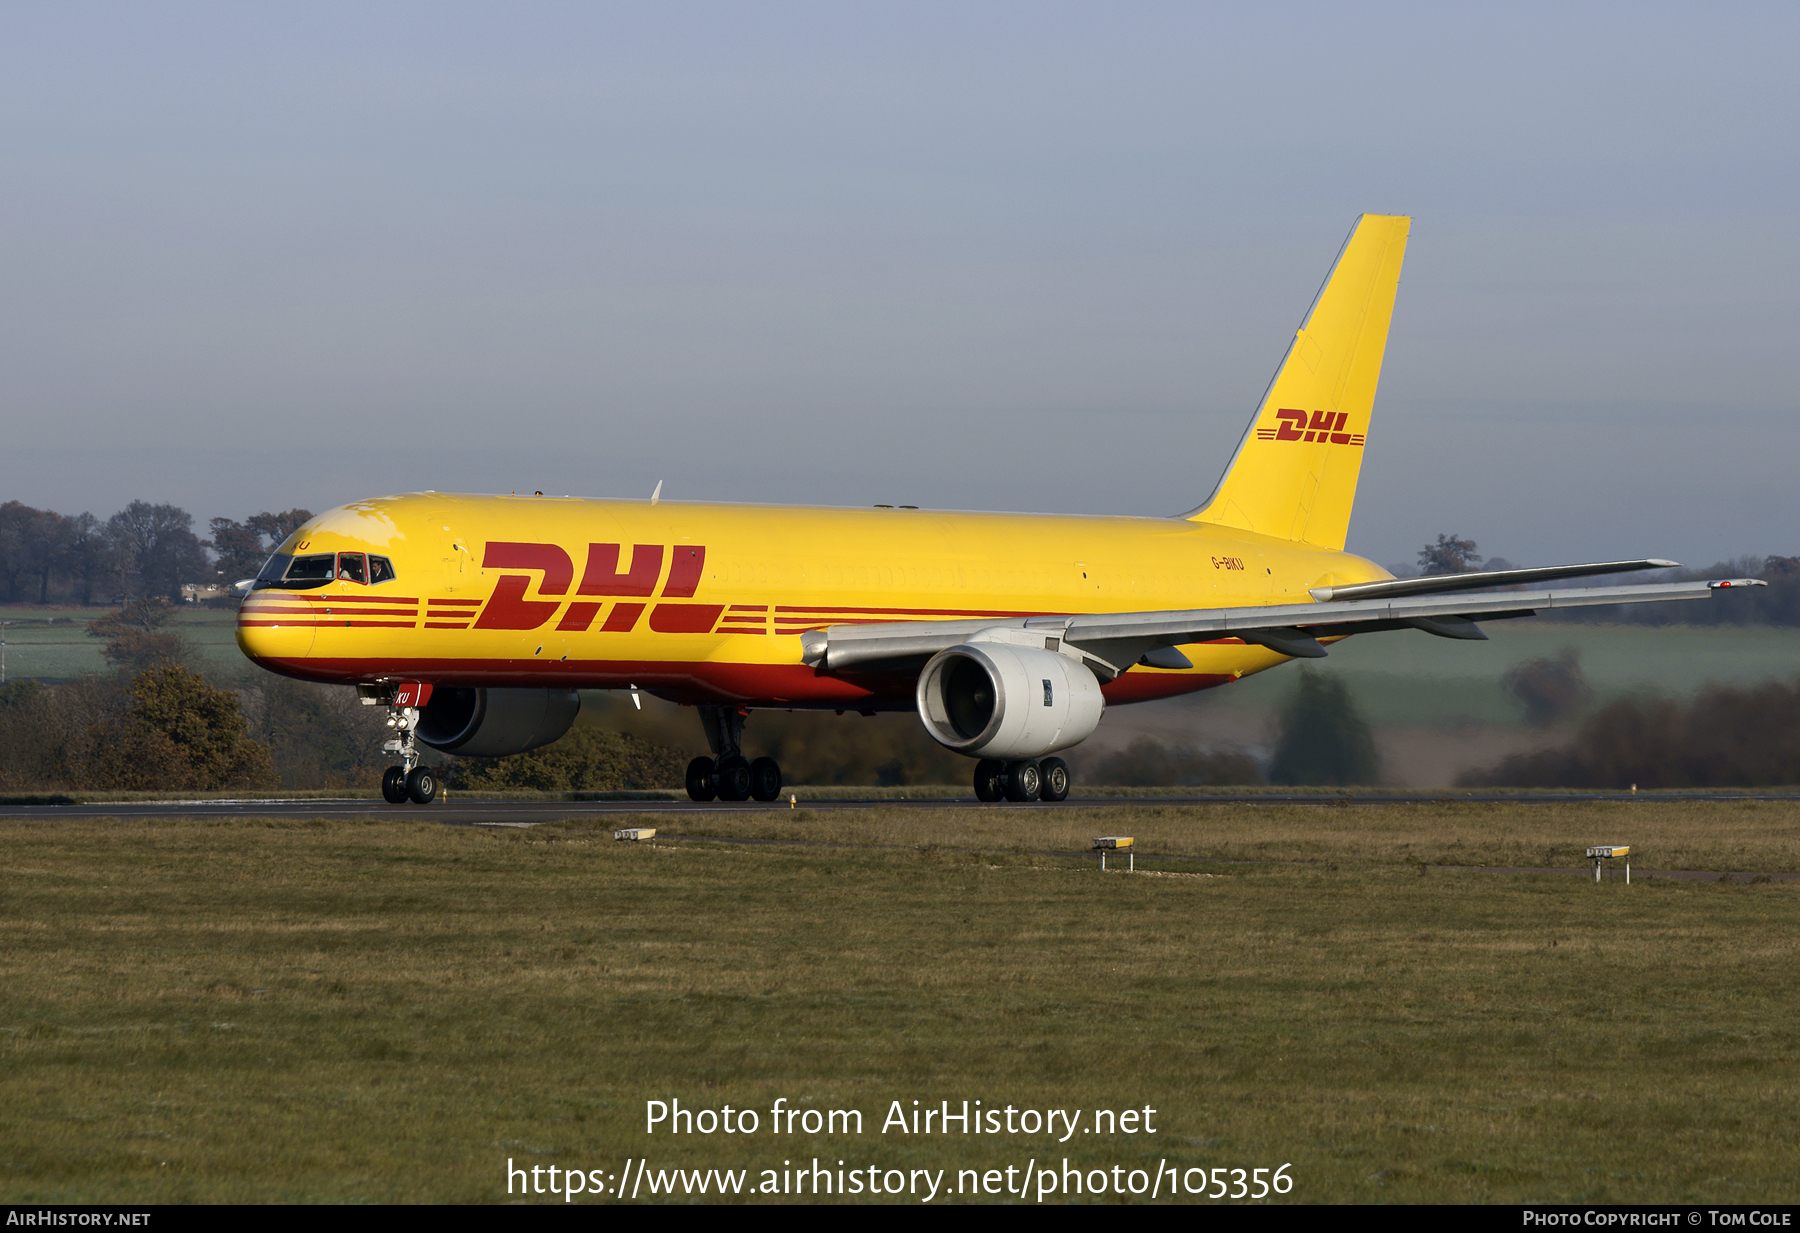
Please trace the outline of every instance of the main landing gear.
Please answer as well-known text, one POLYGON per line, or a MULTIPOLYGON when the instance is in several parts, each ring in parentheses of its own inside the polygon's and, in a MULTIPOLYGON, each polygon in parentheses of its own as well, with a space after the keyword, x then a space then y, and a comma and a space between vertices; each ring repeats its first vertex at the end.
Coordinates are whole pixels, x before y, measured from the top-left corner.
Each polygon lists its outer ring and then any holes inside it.
POLYGON ((690 762, 686 774, 686 789, 691 799, 698 801, 724 800, 729 801, 775 801, 781 792, 782 778, 780 767, 772 758, 762 756, 750 761, 741 753, 741 739, 747 712, 735 707, 720 705, 700 705, 699 711, 713 757, 697 757, 690 762))
POLYGON ((402 764, 389 766, 381 777, 383 798, 391 804, 430 804, 438 797, 439 785, 434 770, 420 764, 416 731, 419 711, 416 706, 404 705, 393 692, 384 696, 363 695, 364 702, 371 705, 386 704, 390 713, 386 722, 391 734, 382 745, 383 752, 399 756, 402 764))
POLYGON ((1061 758, 1047 758, 1040 761, 1031 760, 1004 761, 984 758, 977 765, 974 775, 974 787, 977 798, 985 802, 997 802, 1003 799, 1018 802, 1044 801, 1057 802, 1066 799, 1072 784, 1068 765, 1061 758))

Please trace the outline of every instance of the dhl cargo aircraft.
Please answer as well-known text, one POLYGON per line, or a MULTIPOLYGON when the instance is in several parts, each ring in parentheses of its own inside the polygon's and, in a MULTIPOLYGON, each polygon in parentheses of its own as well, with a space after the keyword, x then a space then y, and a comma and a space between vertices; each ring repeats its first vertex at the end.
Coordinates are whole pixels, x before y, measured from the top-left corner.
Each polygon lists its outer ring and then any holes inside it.
POLYGON ((976 760, 975 791, 982 800, 1062 800, 1070 790, 1068 766, 1054 755, 1093 734, 1106 707, 1215 687, 1294 659, 1325 656, 1327 642, 1353 634, 1404 629, 1461 640, 1485 637, 1476 623, 1562 606, 1700 598, 1749 580, 1554 590, 1521 589, 1543 581, 1673 565, 1645 560, 1401 579, 1344 549, 1410 222, 1407 217, 1364 215, 1353 229, 1210 499, 1181 517, 1085 517, 936 512, 905 506, 843 509, 424 493, 361 500, 315 517, 276 550, 240 607, 236 637, 247 656, 276 673, 357 687, 367 703, 390 707, 386 798, 430 802, 437 787, 417 745, 463 755, 508 755, 558 740, 577 716, 580 689, 639 689, 698 709, 713 754, 690 764, 686 785, 694 799, 773 800, 782 786, 778 765, 744 755, 744 720, 754 709, 915 710, 933 739, 976 760))

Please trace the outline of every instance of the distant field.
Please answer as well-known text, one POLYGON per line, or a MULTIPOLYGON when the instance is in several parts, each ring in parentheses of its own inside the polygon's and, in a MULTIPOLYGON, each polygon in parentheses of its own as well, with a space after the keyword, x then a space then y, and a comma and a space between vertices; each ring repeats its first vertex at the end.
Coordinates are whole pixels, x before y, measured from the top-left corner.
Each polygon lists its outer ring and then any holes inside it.
MULTIPOLYGON (((1772 679, 1790 681, 1800 676, 1800 627, 1666 627, 1561 625, 1524 619, 1487 623, 1488 642, 1452 641, 1410 631, 1359 636, 1334 645, 1319 668, 1344 678, 1371 723, 1414 725, 1473 723, 1505 726, 1523 722, 1522 708, 1501 683, 1507 671, 1520 663, 1574 649, 1599 703, 1633 692, 1656 691, 1683 698, 1712 682, 1744 685, 1772 679)), ((1291 687, 1291 669, 1269 671, 1203 695, 1205 703, 1247 710, 1276 710, 1291 687)))
POLYGON ((1313 807, 1163 806, 1045 815, 1022 810, 735 814, 681 820, 706 834, 653 847, 619 844, 591 821, 498 832, 444 827, 412 816, 366 823, 219 821, 6 822, 0 846, 0 1036, 9 1041, 0 1073, 0 1202, 505 1201, 508 1165, 611 1172, 646 1156, 652 1169, 782 1169, 784 1161, 887 1170, 1042 1169, 1270 1168, 1289 1163, 1290 1202, 1770 1202, 1790 1199, 1800 1153, 1789 1127, 1800 1061, 1800 988, 1778 974, 1795 969, 1800 885, 1645 881, 1644 867, 1800 870, 1800 802, 1687 805, 1313 807), (880 1131, 888 1110, 968 1100, 990 1108, 1081 1109, 1080 1133, 916 1136, 880 1131), (1632 842, 1637 882, 1427 871, 1432 864, 1575 864, 1591 842, 1632 842), (759 1135, 645 1134, 646 1100, 761 1111, 759 1135), (768 1134, 775 1101, 805 1110, 860 1109, 863 1133, 768 1134), (1072 852, 1097 833, 1135 834, 1149 875, 1104 874, 1072 852), (1091 1128, 1091 1110, 1154 1107, 1156 1135, 1091 1128))
MULTIPOLYGON (((101 642, 86 635, 86 623, 112 610, 103 608, 75 609, 0 608, 0 621, 7 622, 4 630, 6 679, 36 678, 50 682, 73 679, 85 673, 105 671, 101 642)), ((199 662, 229 673, 250 667, 235 644, 235 611, 199 609, 179 611, 164 628, 181 635, 194 649, 199 662)))

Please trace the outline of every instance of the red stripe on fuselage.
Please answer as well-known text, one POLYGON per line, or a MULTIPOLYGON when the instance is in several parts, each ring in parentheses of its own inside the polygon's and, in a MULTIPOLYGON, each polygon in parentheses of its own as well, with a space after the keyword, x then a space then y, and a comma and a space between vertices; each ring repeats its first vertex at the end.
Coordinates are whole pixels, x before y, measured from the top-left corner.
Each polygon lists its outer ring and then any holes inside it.
MULTIPOLYGON (((802 666, 642 660, 552 660, 522 659, 474 661, 446 658, 307 657, 258 659, 265 668, 302 679, 347 684, 386 679, 461 686, 618 689, 636 686, 666 700, 684 703, 734 703, 756 707, 789 707, 807 709, 842 709, 914 710, 916 703, 916 673, 835 675, 802 666)), ((1132 671, 1101 688, 1109 703, 1120 704, 1174 696, 1228 683, 1231 675, 1132 671)))

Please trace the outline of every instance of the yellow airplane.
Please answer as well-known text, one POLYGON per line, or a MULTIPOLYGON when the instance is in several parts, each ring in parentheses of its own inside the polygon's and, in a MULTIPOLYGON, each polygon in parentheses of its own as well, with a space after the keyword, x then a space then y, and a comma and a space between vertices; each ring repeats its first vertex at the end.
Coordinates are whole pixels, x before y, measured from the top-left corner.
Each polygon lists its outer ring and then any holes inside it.
POLYGON ((1211 498, 1181 517, 1085 517, 926 511, 907 506, 848 509, 419 493, 360 501, 314 517, 276 550, 239 608, 238 645, 260 666, 298 678, 356 686, 366 703, 390 708, 386 799, 429 803, 438 789, 417 745, 461 755, 509 755, 557 740, 572 726, 582 689, 631 689, 697 707, 713 754, 689 765, 686 788, 694 799, 774 800, 782 784, 779 766, 743 753, 744 720, 754 709, 916 710, 930 736, 977 761, 974 790, 982 800, 1063 800, 1071 789, 1067 764, 1051 755, 1092 735, 1106 707, 1208 689, 1291 660, 1326 655, 1325 644, 1350 634, 1407 628, 1450 638, 1484 638, 1476 620, 1524 616, 1548 607, 1699 598, 1748 580, 1543 591, 1492 589, 1675 564, 1653 559, 1404 579, 1343 551, 1411 219, 1366 214, 1355 225, 1211 498))

